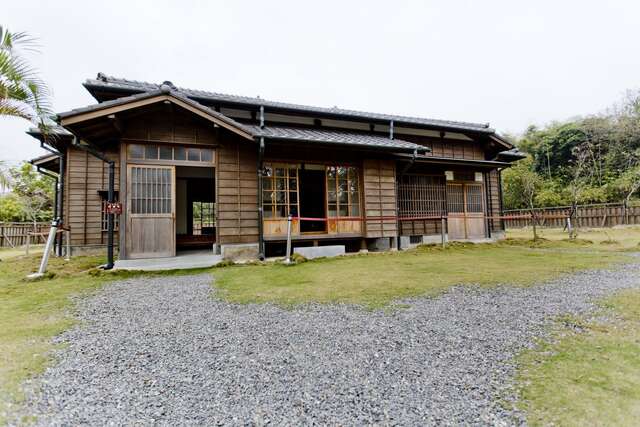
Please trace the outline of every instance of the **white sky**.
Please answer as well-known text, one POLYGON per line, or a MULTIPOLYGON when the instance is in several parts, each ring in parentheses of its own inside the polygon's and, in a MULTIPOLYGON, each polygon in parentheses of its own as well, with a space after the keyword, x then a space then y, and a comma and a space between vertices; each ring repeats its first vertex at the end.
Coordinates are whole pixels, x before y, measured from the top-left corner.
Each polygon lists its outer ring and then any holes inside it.
MULTIPOLYGON (((640 58, 638 54, 640 5, 639 1, 512 1, 328 1, 136 1, 24 1, 3 3, 1 24, 13 31, 26 31, 39 38, 42 52, 31 60, 54 91, 54 105, 57 112, 94 103, 80 83, 100 72, 115 76, 154 82, 170 80, 178 86, 322 106, 335 106, 379 112, 488 123, 502 132, 520 133, 530 122, 540 124, 601 111, 620 98, 626 89, 640 88, 640 58)), ((0 160, 17 161, 40 155, 37 141, 23 133, 29 123, 0 117, 0 160)))

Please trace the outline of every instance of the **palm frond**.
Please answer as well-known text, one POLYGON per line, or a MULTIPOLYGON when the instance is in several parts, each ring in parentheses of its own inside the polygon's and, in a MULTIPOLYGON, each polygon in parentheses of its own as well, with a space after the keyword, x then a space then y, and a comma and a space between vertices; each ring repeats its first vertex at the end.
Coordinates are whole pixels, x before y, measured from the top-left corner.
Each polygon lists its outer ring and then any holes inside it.
POLYGON ((25 118, 31 121, 45 132, 50 130, 49 120, 53 114, 51 102, 51 92, 38 73, 25 59, 21 57, 19 49, 33 50, 36 45, 36 39, 24 32, 12 33, 0 25, 0 115, 7 115, 25 118))

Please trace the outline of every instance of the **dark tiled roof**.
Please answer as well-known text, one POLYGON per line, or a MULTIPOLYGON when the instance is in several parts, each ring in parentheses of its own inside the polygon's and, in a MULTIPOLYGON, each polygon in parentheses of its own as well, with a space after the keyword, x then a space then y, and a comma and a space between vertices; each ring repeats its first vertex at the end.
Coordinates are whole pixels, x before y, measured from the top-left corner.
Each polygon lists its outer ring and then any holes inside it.
MULTIPOLYGON (((57 125, 52 125, 50 128, 50 133, 57 136, 64 137, 70 137, 73 135, 61 126, 57 125)), ((42 136, 42 130, 36 127, 30 127, 26 133, 35 137, 42 136)))
POLYGON ((168 94, 181 100, 237 128, 244 130, 247 134, 257 137, 261 136, 270 139, 328 144, 358 146, 364 148, 371 148, 401 151, 412 151, 417 150, 421 152, 428 151, 424 146, 397 139, 390 139, 386 136, 370 133, 360 133, 347 131, 320 129, 307 129, 290 127, 272 126, 261 129, 259 126, 242 124, 228 117, 185 96, 176 90, 172 90, 167 86, 163 86, 159 89, 156 89, 76 109, 58 114, 59 119, 89 112, 96 111, 145 99, 164 94, 168 94))
POLYGON ((513 149, 505 151, 498 153, 496 159, 500 161, 513 162, 523 159, 527 157, 526 153, 522 152, 517 148, 513 148, 513 149))
MULTIPOLYGON (((330 108, 271 101, 259 98, 225 94, 199 90, 177 88, 187 96, 198 100, 212 102, 222 102, 247 105, 256 107, 261 105, 277 109, 337 116, 354 119, 389 121, 393 120, 397 124, 404 124, 464 131, 472 131, 486 133, 495 133, 494 129, 490 128, 488 124, 483 124, 394 115, 357 111, 334 107, 330 108)), ((147 82, 143 82, 112 77, 99 73, 97 79, 88 79, 83 85, 89 89, 98 88, 129 92, 144 92, 158 89, 162 85, 147 82)))
POLYGON ((84 107, 71 110, 66 112, 58 113, 58 118, 60 119, 85 113, 104 109, 154 97, 163 94, 172 96, 209 115, 229 125, 242 130, 247 133, 252 134, 250 127, 244 125, 200 103, 189 98, 178 91, 171 89, 169 86, 163 85, 161 87, 145 92, 139 93, 84 107))
POLYGON ((386 136, 338 130, 316 129, 275 126, 269 126, 262 129, 258 126, 252 126, 254 134, 270 139, 326 144, 349 145, 353 147, 371 148, 401 151, 413 151, 424 152, 429 150, 426 147, 406 141, 395 139, 390 139, 386 136))

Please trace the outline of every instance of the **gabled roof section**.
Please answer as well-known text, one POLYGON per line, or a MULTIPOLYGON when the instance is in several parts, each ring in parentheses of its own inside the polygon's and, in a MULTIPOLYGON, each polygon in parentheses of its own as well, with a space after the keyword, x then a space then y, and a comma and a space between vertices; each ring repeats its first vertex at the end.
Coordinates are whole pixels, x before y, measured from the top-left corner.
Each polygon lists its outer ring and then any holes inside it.
MULTIPOLYGON (((494 135, 495 131, 487 124, 442 120, 396 115, 365 112, 334 107, 328 108, 273 101, 258 98, 182 88, 177 88, 181 93, 190 98, 204 102, 217 102, 248 106, 256 108, 260 106, 281 110, 310 114, 317 114, 342 117, 347 119, 380 121, 389 122, 393 120, 396 125, 402 124, 460 131, 470 131, 494 135)), ((111 91, 125 94, 146 92, 159 89, 161 85, 147 82, 143 82, 107 76, 99 72, 96 79, 88 79, 84 84, 85 88, 100 101, 96 95, 98 92, 111 91)))
POLYGON ((228 117, 185 96, 167 85, 161 85, 159 88, 141 93, 136 94, 57 114, 58 122, 63 126, 69 126, 78 123, 145 106, 165 101, 169 101, 198 115, 218 125, 249 139, 253 140, 254 134, 250 128, 228 117))
POLYGON ((30 160, 29 163, 39 168, 47 170, 55 173, 59 173, 60 158, 59 155, 50 153, 51 154, 46 154, 35 158, 30 160))
POLYGON ((262 128, 258 126, 252 126, 253 130, 257 135, 271 140, 275 140, 333 145, 345 145, 354 148, 386 150, 398 152, 411 152, 415 151, 422 153, 430 151, 427 147, 410 142, 397 139, 391 139, 386 136, 370 133, 362 133, 339 130, 305 128, 301 128, 280 126, 269 126, 262 128))

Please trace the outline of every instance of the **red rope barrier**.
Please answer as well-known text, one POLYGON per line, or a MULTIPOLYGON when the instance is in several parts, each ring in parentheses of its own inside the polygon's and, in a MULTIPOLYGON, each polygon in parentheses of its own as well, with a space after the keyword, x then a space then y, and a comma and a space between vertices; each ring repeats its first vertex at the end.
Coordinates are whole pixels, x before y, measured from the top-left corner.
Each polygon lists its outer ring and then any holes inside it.
MULTIPOLYGON (((334 221, 379 221, 383 220, 404 221, 435 220, 448 219, 448 216, 412 216, 408 217, 390 216, 376 216, 358 217, 354 216, 326 217, 299 217, 292 217, 292 220, 297 221, 319 221, 323 222, 334 221)), ((531 220, 532 216, 510 216, 474 216, 470 218, 492 219, 501 220, 515 220, 524 219, 531 220)), ((548 216, 538 216, 535 218, 539 220, 548 219, 564 219, 568 216, 556 215, 552 215, 548 216)), ((465 218, 470 216, 461 215, 460 218, 465 218)))

